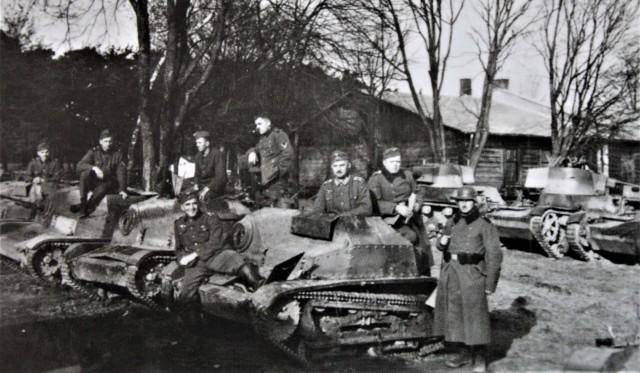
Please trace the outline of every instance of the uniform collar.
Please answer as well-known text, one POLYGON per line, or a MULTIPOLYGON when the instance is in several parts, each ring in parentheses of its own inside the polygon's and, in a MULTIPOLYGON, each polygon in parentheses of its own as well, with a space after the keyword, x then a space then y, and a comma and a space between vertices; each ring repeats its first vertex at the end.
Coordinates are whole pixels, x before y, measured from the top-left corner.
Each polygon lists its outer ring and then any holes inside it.
POLYGON ((343 179, 335 178, 334 177, 334 181, 335 185, 339 186, 340 185, 347 185, 347 184, 350 180, 351 176, 349 175, 343 179))
POLYGON ((392 183, 394 179, 399 177, 403 179, 407 178, 406 177, 405 174, 402 169, 397 172, 398 173, 393 174, 389 173, 384 167, 380 170, 385 178, 391 183, 392 183))

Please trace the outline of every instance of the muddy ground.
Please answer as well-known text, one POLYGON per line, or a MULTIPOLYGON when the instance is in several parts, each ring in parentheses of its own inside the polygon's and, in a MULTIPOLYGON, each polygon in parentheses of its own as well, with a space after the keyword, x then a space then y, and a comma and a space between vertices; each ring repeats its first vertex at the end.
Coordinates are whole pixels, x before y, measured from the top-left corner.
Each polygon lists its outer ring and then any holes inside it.
MULTIPOLYGON (((185 330, 171 314, 151 310, 120 297, 104 300, 89 299, 85 294, 43 286, 26 274, 16 272, 3 263, 0 267, 0 371, 138 371, 267 371, 271 372, 322 371, 358 372, 381 371, 447 371, 443 361, 451 354, 449 349, 425 356, 412 352, 375 357, 364 356, 326 360, 309 367, 301 367, 264 342, 258 339, 249 327, 214 319, 207 319, 199 330, 185 330)), ((490 349, 490 370, 495 371, 560 371, 573 352, 583 347, 594 346, 594 338, 607 336, 607 325, 617 334, 633 334, 638 326, 638 303, 640 299, 640 265, 614 264, 604 260, 593 263, 580 262, 571 258, 552 261, 522 242, 511 242, 506 252, 501 279, 496 293, 490 299, 493 339, 490 349)), ((625 370, 640 371, 640 360, 637 353, 625 366, 625 370)))

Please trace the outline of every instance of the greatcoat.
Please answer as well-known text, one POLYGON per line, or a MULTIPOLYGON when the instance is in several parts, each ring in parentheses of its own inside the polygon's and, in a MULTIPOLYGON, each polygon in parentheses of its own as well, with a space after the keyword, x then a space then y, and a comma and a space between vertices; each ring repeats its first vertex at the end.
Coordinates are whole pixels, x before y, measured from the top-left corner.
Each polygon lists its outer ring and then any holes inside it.
POLYGON ((494 292, 497 286, 503 257, 497 229, 475 210, 466 217, 456 215, 449 220, 445 233, 450 230, 450 240, 448 248, 443 248, 438 241, 438 249, 447 250, 452 254, 480 254, 483 259, 477 264, 462 264, 453 258, 448 262, 443 260, 437 290, 434 323, 434 329, 435 335, 443 335, 446 342, 461 342, 467 345, 482 345, 490 342, 490 321, 487 297, 485 291, 494 292))

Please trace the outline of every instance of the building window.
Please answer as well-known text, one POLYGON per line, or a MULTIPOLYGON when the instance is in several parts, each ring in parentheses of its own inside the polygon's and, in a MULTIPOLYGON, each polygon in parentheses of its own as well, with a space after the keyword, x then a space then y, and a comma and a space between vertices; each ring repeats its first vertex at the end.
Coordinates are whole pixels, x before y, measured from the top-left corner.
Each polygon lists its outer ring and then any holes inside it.
POLYGON ((495 79, 493 84, 494 86, 494 88, 498 88, 508 90, 509 86, 509 79, 495 79))
POLYGON ((472 90, 471 79, 465 78, 464 79, 460 79, 460 96, 466 95, 470 95, 472 94, 472 90))

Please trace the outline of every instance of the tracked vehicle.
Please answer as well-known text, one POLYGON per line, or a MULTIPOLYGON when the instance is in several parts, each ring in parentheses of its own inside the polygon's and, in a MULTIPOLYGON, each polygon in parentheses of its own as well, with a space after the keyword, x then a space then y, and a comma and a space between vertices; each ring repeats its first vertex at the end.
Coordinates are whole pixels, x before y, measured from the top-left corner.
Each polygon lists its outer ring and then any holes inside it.
MULTIPOLYGON (((64 284, 81 291, 86 284, 123 288, 140 301, 152 307, 158 307, 161 287, 161 273, 165 266, 174 261, 175 241, 173 229, 175 219, 182 214, 177 199, 155 197, 132 205, 121 216, 111 240, 107 242, 84 242, 72 246, 64 253, 61 264, 61 273, 64 284)), ((205 207, 205 211, 217 214, 230 232, 232 224, 251 211, 235 200, 222 198, 205 207)))
POLYGON ((624 185, 618 181, 585 169, 564 167, 566 168, 536 168, 528 170, 525 187, 540 190, 538 201, 520 206, 503 208, 487 215, 497 228, 501 236, 506 238, 535 239, 550 258, 561 258, 571 250, 579 257, 585 260, 591 260, 589 229, 590 224, 609 222, 627 222, 633 220, 634 200, 640 200, 636 195, 639 191, 636 186, 624 185))
POLYGON ((33 210, 34 206, 29 199, 27 192, 28 183, 21 181, 5 181, 0 183, 0 223, 7 222, 19 222, 32 220, 34 215, 33 210))
POLYGON ((68 186, 51 193, 44 201, 43 205, 38 210, 34 220, 30 222, 20 221, 4 222, 0 224, 0 255, 18 265, 29 270, 33 275, 48 284, 61 284, 61 277, 62 253, 71 245, 77 243, 101 243, 108 242, 114 230, 119 213, 130 204, 149 197, 132 195, 125 200, 118 196, 112 195, 107 196, 89 217, 82 218, 78 215, 69 212, 69 206, 78 203, 80 197, 78 187, 68 186))
POLYGON ((421 166, 417 166, 410 168, 417 183, 417 193, 423 201, 422 211, 425 218, 427 231, 430 236, 440 231, 446 223, 447 218, 451 216, 457 207, 456 202, 450 198, 456 190, 465 185, 469 185, 477 191, 479 198, 479 207, 482 212, 492 211, 507 205, 495 187, 475 184, 475 180, 472 167, 450 164, 429 164, 421 166))
MULTIPOLYGON (((378 217, 342 217, 320 214, 302 215, 296 210, 265 208, 251 213, 234 225, 233 232, 233 248, 258 265, 266 283, 256 291, 248 291, 237 283, 237 277, 215 274, 199 290, 204 311, 215 316, 251 325, 263 337, 296 359, 304 361, 338 352, 363 350, 374 346, 382 350, 415 347, 432 341, 432 308, 425 304, 434 291, 437 279, 419 276, 412 245, 378 217)), ((182 269, 174 263, 163 270, 163 294, 166 303, 171 304, 179 292, 182 269)))

